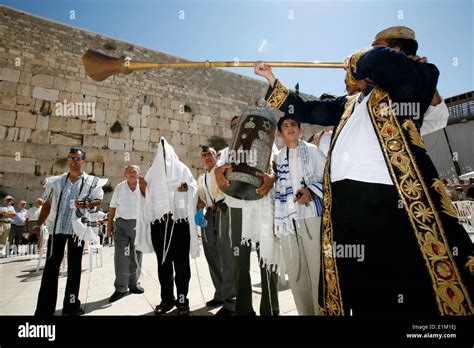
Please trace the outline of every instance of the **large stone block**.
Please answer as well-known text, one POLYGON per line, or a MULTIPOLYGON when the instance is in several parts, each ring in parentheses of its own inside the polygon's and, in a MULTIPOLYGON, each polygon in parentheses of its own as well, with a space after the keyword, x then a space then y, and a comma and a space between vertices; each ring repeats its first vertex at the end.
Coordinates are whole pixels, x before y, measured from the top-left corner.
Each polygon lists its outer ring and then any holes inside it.
POLYGON ((81 129, 80 134, 84 134, 91 135, 96 133, 96 128, 95 130, 96 122, 88 121, 83 120, 82 122, 81 120, 81 129))
POLYGON ((118 89, 116 89, 100 86, 97 90, 97 94, 95 94, 99 97, 114 100, 119 100, 120 92, 118 89))
POLYGON ((149 150, 149 146, 148 141, 137 140, 133 140, 133 150, 136 151, 147 151, 149 150))
POLYGON ((157 129, 158 127, 158 117, 154 117, 150 116, 147 118, 146 127, 152 129, 157 129))
POLYGON ((33 92, 33 97, 39 99, 53 101, 57 101, 59 96, 59 91, 57 90, 40 87, 34 87, 33 92))
POLYGON ((110 102, 109 100, 109 110, 118 111, 120 108, 122 103, 119 99, 119 101, 115 101, 111 100, 110 102))
POLYGON ((53 144, 65 145, 74 146, 81 146, 82 144, 82 138, 80 137, 75 138, 68 134, 53 133, 52 135, 51 133, 50 143, 53 144))
POLYGON ((113 124, 117 119, 117 111, 111 110, 106 110, 106 123, 111 124, 113 124))
POLYGON ((185 109, 184 108, 184 103, 181 101, 176 100, 172 100, 171 103, 171 109, 173 110, 177 110, 177 111, 185 109))
POLYGON ((66 128, 67 132, 75 134, 81 134, 81 130, 82 122, 81 120, 72 118, 68 118, 67 121, 66 128))
POLYGON ((166 130, 166 131, 170 130, 170 124, 169 119, 165 118, 159 118, 158 121, 158 130, 166 130))
POLYGON ((141 138, 141 128, 136 127, 134 128, 133 129, 131 133, 131 139, 134 140, 140 140, 141 138))
MULTIPOLYGON (((31 84, 36 87, 36 86, 51 89, 53 88, 54 78, 54 77, 49 75, 43 74, 38 74, 32 76, 31 84)), ((61 88, 55 88, 59 90, 61 88)))
POLYGON ((106 118, 106 111, 104 109, 98 108, 96 106, 95 111, 95 117, 93 119, 94 121, 99 122, 105 122, 106 118))
POLYGON ((36 124, 35 129, 44 130, 48 130, 49 124, 49 117, 51 116, 45 116, 39 115, 36 120, 36 124))
POLYGON ((0 171, 10 173, 27 173, 34 174, 36 161, 34 158, 27 158, 20 156, 0 156, 0 171))
POLYGON ((31 86, 23 84, 18 84, 17 87, 17 95, 23 97, 32 97, 32 90, 31 86))
POLYGON ((149 141, 150 137, 150 129, 148 128, 140 128, 140 139, 145 141, 149 141))
POLYGON ((170 131, 178 131, 179 129, 179 121, 175 120, 170 120, 170 131))
POLYGON ((209 116, 204 116, 204 114, 201 118, 201 123, 207 126, 211 126, 212 124, 212 118, 209 116))
POLYGON ((105 136, 107 132, 107 127, 106 123, 102 122, 97 122, 95 128, 97 135, 101 136, 105 136))
POLYGON ((18 70, 7 68, 1 68, 0 71, 0 80, 14 82, 19 82, 20 76, 20 71, 18 70))
POLYGON ((132 127, 137 128, 135 127, 140 127, 141 115, 137 114, 130 114, 128 118, 128 124, 132 127))
POLYGON ((0 109, 0 125, 11 127, 13 127, 15 124, 16 115, 16 111, 10 110, 0 109))
POLYGON ((132 142, 128 139, 122 139, 112 138, 108 138, 108 148, 114 150, 130 151, 131 149, 130 142, 132 142))
POLYGON ((55 77, 54 79, 53 88, 59 90, 65 90, 66 88, 66 84, 67 80, 65 78, 61 77, 55 77))
POLYGON ((66 82, 65 90, 71 92, 75 93, 79 93, 81 90, 81 82, 74 80, 68 79, 66 82))
POLYGON ((17 94, 17 90, 18 84, 14 82, 6 81, 0 81, 0 94, 4 96, 16 96, 17 94))
POLYGON ((67 126, 67 119, 66 117, 58 116, 51 116, 50 119, 49 129, 52 131, 59 132, 66 132, 67 126))
POLYGON ((141 114, 145 116, 151 115, 150 114, 150 112, 151 110, 149 105, 143 105, 142 108, 141 114))
POLYGON ((80 92, 83 94, 91 96, 96 96, 97 94, 97 86, 92 84, 86 83, 81 83, 81 88, 80 92))
POLYGON ((85 147, 91 147, 101 149, 107 146, 107 137, 102 136, 90 135, 85 135, 83 140, 83 144, 81 144, 85 147))
POLYGON ((38 115, 34 115, 29 112, 18 112, 17 115, 15 126, 19 128, 28 128, 32 129, 35 128, 37 120, 38 115))
POLYGON ((49 144, 50 142, 50 138, 51 132, 42 130, 37 130, 37 129, 32 131, 31 139, 33 143, 38 144, 49 144))

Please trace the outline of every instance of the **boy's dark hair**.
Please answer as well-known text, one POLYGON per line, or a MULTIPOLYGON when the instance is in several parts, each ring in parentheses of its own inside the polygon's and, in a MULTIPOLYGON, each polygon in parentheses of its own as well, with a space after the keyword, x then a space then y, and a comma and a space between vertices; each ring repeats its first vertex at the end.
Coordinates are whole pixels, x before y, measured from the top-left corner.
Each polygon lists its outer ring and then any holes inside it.
POLYGON ((281 117, 278 121, 277 126, 278 131, 282 132, 281 131, 281 127, 284 121, 289 119, 295 121, 297 124, 299 129, 300 127, 301 129, 301 123, 293 119, 290 115, 286 114, 285 115, 281 117))
POLYGON ((69 153, 70 154, 75 153, 79 153, 77 152, 81 153, 81 158, 84 160, 86 157, 86 153, 82 148, 76 147, 71 147, 69 153))
POLYGON ((394 47, 399 47, 401 51, 405 53, 407 55, 416 55, 417 50, 418 48, 418 44, 416 40, 408 39, 386 39, 388 46, 389 47, 393 48, 394 47))

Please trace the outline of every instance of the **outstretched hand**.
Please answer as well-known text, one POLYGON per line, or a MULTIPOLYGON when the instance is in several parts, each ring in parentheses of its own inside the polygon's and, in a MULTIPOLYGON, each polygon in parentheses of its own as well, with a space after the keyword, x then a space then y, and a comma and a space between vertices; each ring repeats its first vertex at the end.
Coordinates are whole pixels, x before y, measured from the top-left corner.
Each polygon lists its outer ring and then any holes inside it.
POLYGON ((276 77, 274 75, 270 66, 264 64, 264 62, 260 61, 256 61, 254 64, 254 73, 261 76, 265 77, 272 87, 274 86, 274 82, 276 81, 276 77))

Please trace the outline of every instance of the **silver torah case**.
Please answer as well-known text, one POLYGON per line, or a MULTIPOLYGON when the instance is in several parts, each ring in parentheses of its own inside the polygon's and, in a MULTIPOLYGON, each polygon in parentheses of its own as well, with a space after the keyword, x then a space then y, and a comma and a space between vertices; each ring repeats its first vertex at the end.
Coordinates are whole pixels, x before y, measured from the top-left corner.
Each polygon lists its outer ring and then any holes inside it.
POLYGON ((235 198, 246 200, 257 200, 263 197, 256 193, 256 188, 261 186, 262 180, 256 173, 268 172, 274 142, 278 116, 274 110, 266 107, 251 107, 244 112, 239 118, 239 122, 229 150, 229 156, 227 162, 232 165, 232 168, 226 171, 226 177, 230 182, 231 185, 220 189, 225 193, 235 198))

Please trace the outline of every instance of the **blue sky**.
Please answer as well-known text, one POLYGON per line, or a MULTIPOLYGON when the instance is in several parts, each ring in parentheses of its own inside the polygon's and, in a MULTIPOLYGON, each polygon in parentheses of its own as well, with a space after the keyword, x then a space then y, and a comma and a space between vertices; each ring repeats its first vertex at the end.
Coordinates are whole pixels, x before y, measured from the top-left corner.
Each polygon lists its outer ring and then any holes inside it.
MULTIPOLYGON (((472 90, 474 85, 474 5, 472 0, 436 0, 386 1, 382 0, 350 1, 292 1, 196 0, 192 1, 124 0, 3 0, 3 4, 61 22, 192 60, 271 60, 294 61, 340 61, 356 49, 368 46, 376 32, 385 27, 395 25, 405 25, 414 28, 420 46, 419 53, 428 57, 429 61, 437 65, 441 72, 438 88, 442 95, 446 97, 472 90), (69 19, 70 10, 75 10, 76 19, 69 19)), ((274 72, 286 85, 292 87, 299 81, 301 91, 315 95, 325 92, 344 94, 343 70, 277 68, 274 72)), ((256 77, 250 68, 231 69, 247 76, 256 77)))

